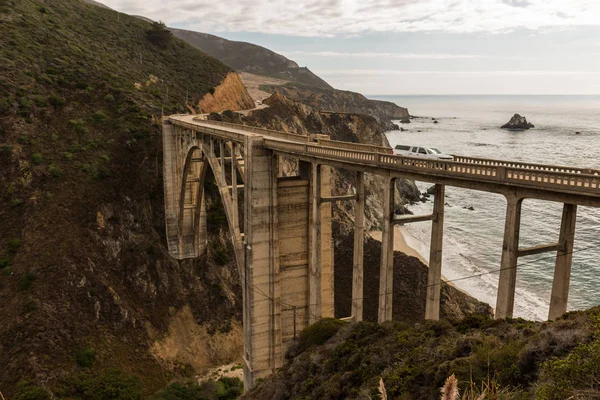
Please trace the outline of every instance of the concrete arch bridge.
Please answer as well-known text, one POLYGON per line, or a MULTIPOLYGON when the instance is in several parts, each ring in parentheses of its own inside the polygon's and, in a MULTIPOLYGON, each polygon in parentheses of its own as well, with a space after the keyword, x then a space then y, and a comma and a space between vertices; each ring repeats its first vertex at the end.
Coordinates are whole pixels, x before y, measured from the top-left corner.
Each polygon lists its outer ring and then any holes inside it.
POLYGON ((384 204, 378 316, 380 323, 392 319, 393 225, 424 221, 432 222, 431 248, 425 318, 439 319, 445 185, 502 194, 508 200, 496 308, 496 318, 511 317, 513 313, 518 257, 547 252, 556 252, 555 272, 549 308, 549 320, 566 312, 577 205, 600 207, 600 172, 594 170, 456 156, 453 162, 394 156, 389 148, 333 141, 324 135, 298 135, 246 126, 203 120, 199 116, 175 115, 163 120, 164 176, 167 240, 170 255, 176 259, 197 258, 206 247, 206 215, 203 198, 203 183, 208 169, 212 171, 222 199, 234 247, 237 266, 243 283, 244 375, 246 389, 251 387, 255 380, 268 375, 281 365, 284 352, 296 332, 321 318, 333 316, 333 254, 331 232, 331 202, 353 200, 356 204, 351 320, 361 321, 363 313, 364 173, 382 175, 386 182, 382 190, 384 204), (564 203, 560 234, 556 241, 546 245, 528 248, 519 248, 519 232, 522 202, 525 197, 564 203), (395 217, 394 212, 394 181, 399 178, 435 183, 434 207, 431 215, 395 217), (331 167, 356 171, 355 194, 331 197, 330 172, 331 167), (298 176, 281 176, 280 156, 298 160, 298 176))

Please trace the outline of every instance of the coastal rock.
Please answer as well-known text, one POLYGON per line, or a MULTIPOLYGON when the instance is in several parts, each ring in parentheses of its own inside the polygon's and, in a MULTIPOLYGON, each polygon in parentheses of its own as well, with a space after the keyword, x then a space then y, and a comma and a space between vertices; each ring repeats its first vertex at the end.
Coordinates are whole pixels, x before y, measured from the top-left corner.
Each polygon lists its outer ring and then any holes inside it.
POLYGON ((435 124, 437 124, 440 123, 436 120, 435 119, 433 123, 435 124))
POLYGON ((405 124, 411 123, 410 119, 408 118, 402 118, 400 121, 400 123, 405 124))
POLYGON ((535 128, 533 124, 527 121, 526 117, 522 116, 518 114, 514 114, 514 115, 510 120, 510 121, 502 126, 501 125, 501 129, 516 130, 526 130, 531 128, 535 128))
POLYGON ((430 195, 434 195, 435 193, 435 185, 433 185, 427 189, 426 193, 430 195))

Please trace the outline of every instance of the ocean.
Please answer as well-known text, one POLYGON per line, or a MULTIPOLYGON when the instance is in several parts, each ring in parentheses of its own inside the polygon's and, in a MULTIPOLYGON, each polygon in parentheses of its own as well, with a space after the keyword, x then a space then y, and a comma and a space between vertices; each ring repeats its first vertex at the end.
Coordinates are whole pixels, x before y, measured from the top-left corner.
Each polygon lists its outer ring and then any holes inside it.
MULTIPOLYGON (((391 145, 403 144, 435 147, 446 153, 487 158, 600 169, 600 96, 373 96, 368 98, 391 101, 408 109, 412 116, 419 116, 409 124, 398 124, 409 131, 391 131, 386 133, 391 145), (513 132, 500 129, 515 113, 522 114, 536 127, 527 131, 513 132), (432 118, 439 120, 435 125, 432 118)), ((500 267, 506 202, 502 195, 449 187, 445 190, 447 203, 444 226, 443 261, 443 275, 450 280, 483 274, 472 278, 456 281, 455 285, 495 307, 498 273, 490 272, 500 267)), ((578 211, 568 310, 584 309, 600 304, 600 209, 579 207, 578 211)), ((537 320, 546 320, 554 271, 555 252, 519 258, 514 316, 537 320)), ((526 199, 523 204, 520 246, 526 247, 557 242, 563 204, 526 199)), ((430 223, 417 223, 408 225, 408 243, 428 259, 429 255, 430 223)), ((409 207, 414 214, 431 213, 432 201, 409 207)), ((418 187, 424 192, 431 184, 417 182, 418 187)))

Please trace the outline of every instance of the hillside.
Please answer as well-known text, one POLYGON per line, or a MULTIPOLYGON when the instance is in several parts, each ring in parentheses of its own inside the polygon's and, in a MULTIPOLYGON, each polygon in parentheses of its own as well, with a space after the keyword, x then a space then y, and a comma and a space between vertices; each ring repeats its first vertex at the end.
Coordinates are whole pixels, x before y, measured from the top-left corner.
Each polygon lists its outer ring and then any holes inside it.
POLYGON ((297 345, 288 352, 288 363, 276 373, 244 395, 243 399, 366 399, 381 398, 379 388, 381 378, 390 399, 420 399, 437 400, 441 398, 440 389, 451 375, 456 376, 461 399, 499 399, 510 400, 537 399, 542 400, 595 399, 600 397, 600 386, 598 379, 600 372, 600 307, 584 312, 572 312, 555 322, 530 322, 518 319, 496 321, 480 317, 469 317, 463 320, 446 320, 409 324, 396 322, 383 324, 368 322, 348 324, 333 320, 323 320, 302 332, 297 345))
POLYGON ((210 34, 170 28, 174 35, 214 57, 239 72, 246 72, 300 83, 311 87, 330 88, 332 87, 305 67, 301 67, 295 62, 264 47, 245 42, 232 41, 210 34))
MULTIPOLYGON (((33 380, 35 384, 73 399, 83 398, 82 392, 110 381, 131 384, 144 399, 174 377, 191 376, 210 366, 236 360, 241 353, 240 316, 240 287, 232 260, 212 257, 228 245, 218 220, 212 226, 212 241, 206 258, 175 262, 165 250, 161 158, 160 115, 199 109, 198 103, 208 94, 214 97, 211 107, 244 108, 251 100, 229 67, 145 21, 76 0, 11 0, 0 3, 0 181, 0 389, 11 400, 20 381, 33 380)), ((208 186, 209 211, 219 207, 218 194, 208 186)))

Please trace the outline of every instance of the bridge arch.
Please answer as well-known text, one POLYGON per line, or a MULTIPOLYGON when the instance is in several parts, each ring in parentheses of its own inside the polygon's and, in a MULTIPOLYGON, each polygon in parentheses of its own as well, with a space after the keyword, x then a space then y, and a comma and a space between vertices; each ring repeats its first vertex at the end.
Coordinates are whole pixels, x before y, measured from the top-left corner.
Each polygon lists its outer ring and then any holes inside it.
POLYGON ((215 144, 211 139, 208 144, 202 142, 188 145, 185 154, 177 205, 178 209, 177 231, 179 247, 191 246, 191 249, 184 249, 186 253, 200 253, 205 250, 207 237, 206 226, 206 211, 204 189, 206 175, 209 169, 211 171, 219 191, 235 251, 236 263, 239 272, 243 275, 243 255, 242 248, 243 234, 240 229, 238 206, 238 181, 237 166, 235 160, 237 148, 234 144, 225 145, 221 142, 218 148, 219 153, 215 153, 215 144), (230 182, 227 181, 226 166, 225 159, 232 164, 230 182), (226 156, 226 149, 229 149, 229 156, 226 156))

